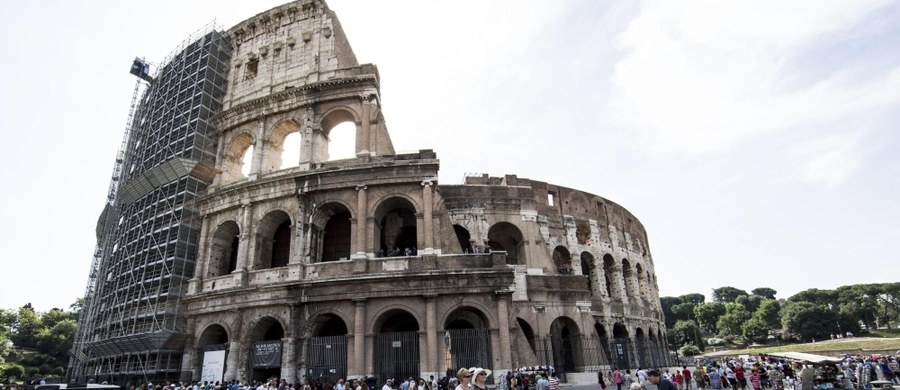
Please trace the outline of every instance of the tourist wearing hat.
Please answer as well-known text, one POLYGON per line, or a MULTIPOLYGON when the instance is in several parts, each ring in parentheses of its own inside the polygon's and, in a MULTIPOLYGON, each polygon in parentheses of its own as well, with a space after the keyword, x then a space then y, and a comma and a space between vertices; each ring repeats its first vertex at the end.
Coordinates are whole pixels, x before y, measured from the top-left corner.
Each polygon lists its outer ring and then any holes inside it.
POLYGON ((461 368, 457 373, 457 379, 459 380, 459 384, 456 386, 455 390, 471 390, 471 382, 473 374, 469 369, 465 368, 461 368))
POLYGON ((486 381, 488 376, 491 375, 491 370, 483 368, 478 367, 474 367, 468 369, 473 376, 473 385, 472 390, 486 390, 486 381))

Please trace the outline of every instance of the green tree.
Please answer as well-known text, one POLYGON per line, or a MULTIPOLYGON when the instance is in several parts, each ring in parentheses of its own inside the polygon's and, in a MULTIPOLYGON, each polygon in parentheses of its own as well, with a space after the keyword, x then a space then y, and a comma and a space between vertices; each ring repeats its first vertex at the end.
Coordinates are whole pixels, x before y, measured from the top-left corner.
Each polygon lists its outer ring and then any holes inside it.
POLYGON ((68 352, 72 347, 77 325, 75 319, 64 319, 54 324, 49 328, 44 328, 38 333, 37 340, 37 348, 40 353, 51 356, 55 359, 55 364, 61 366, 66 364, 68 356, 68 352))
POLYGON ((689 344, 686 344, 679 348, 679 353, 683 356, 693 356, 700 355, 702 351, 697 346, 689 344))
POLYGON ((757 309, 762 301, 762 297, 755 295, 743 295, 736 298, 735 302, 740 304, 745 307, 746 310, 750 313, 754 313, 757 309))
POLYGON ((719 334, 724 336, 731 335, 738 336, 743 334, 742 326, 750 317, 749 313, 743 305, 736 303, 727 303, 725 306, 726 311, 724 315, 720 317, 717 323, 719 334))
POLYGON ((700 339, 699 330, 696 323, 691 320, 679 320, 675 325, 674 329, 678 334, 678 340, 679 344, 684 343, 689 343, 697 345, 701 345, 699 343, 700 339))
POLYGON ((682 320, 690 320, 694 319, 694 310, 695 304, 691 303, 679 303, 681 304, 674 305, 671 309, 677 321, 682 320))
POLYGON ((824 290, 812 288, 800 292, 788 298, 787 301, 792 302, 807 302, 830 307, 834 306, 837 301, 837 295, 835 291, 831 290, 824 290))
POLYGON ((751 290, 751 293, 766 299, 774 300, 777 293, 777 291, 771 288, 765 287, 762 287, 751 290))
POLYGON ((702 294, 694 293, 683 295, 678 297, 682 303, 691 303, 695 305, 699 304, 704 303, 706 297, 702 294))
POLYGON ((839 332, 838 327, 838 318, 837 314, 825 305, 802 301, 794 302, 787 302, 782 310, 782 321, 783 329, 789 332, 796 338, 802 341, 822 340, 828 338, 832 334, 839 332))
POLYGON ((78 297, 74 303, 69 306, 69 311, 76 321, 80 318, 81 313, 83 310, 85 301, 83 297, 78 297))
POLYGON ((712 293, 714 301, 718 302, 727 303, 734 302, 739 296, 746 295, 750 295, 745 291, 730 286, 726 286, 715 289, 713 289, 712 293))
POLYGON ((676 305, 682 303, 680 299, 676 297, 664 296, 666 297, 660 297, 660 302, 661 306, 664 316, 664 320, 667 328, 673 328, 677 320, 675 315, 672 310, 672 307, 676 305))
POLYGON ((25 374, 25 368, 21 365, 12 363, 14 364, 9 364, 5 366, 2 370, 2 375, 5 382, 6 378, 12 377, 16 379, 23 379, 25 374))
POLYGON ((841 286, 835 290, 837 297, 838 312, 841 318, 841 330, 855 332, 859 330, 858 322, 862 322, 869 329, 874 328, 879 309, 877 298, 871 296, 863 285, 851 285, 849 286, 841 286))
POLYGON ((781 306, 779 302, 772 299, 766 299, 761 302, 758 309, 754 312, 753 317, 764 323, 769 329, 781 329, 781 306))
POLYGON ((718 333, 717 323, 720 317, 724 315, 726 312, 725 304, 718 302, 707 302, 695 306, 694 311, 695 318, 701 328, 709 332, 714 333, 718 333))
POLYGON ((41 327, 40 319, 37 314, 29 303, 19 309, 15 324, 14 331, 10 337, 11 341, 18 347, 23 348, 36 348, 37 344, 37 334, 41 327))
POLYGON ((771 328, 765 321, 757 317, 753 317, 742 324, 742 333, 744 338, 753 341, 761 342, 766 340, 771 328))

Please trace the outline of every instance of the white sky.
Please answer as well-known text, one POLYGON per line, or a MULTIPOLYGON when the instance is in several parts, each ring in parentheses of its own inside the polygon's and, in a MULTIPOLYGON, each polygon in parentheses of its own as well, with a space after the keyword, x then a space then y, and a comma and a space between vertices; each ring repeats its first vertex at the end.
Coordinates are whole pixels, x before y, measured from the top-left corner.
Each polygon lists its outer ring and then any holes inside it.
MULTIPOLYGON (((900 156, 900 3, 875 1, 619 2, 585 1, 330 1, 360 61, 380 67, 384 113, 396 150, 435 149, 442 163, 440 181, 446 184, 460 184, 465 173, 511 174, 584 190, 611 199, 632 211, 647 228, 662 295, 679 295, 729 285, 748 290, 763 286, 776 289, 782 298, 807 288, 900 280, 900 156)), ((6 4, 0 33, 0 127, 7 145, 0 154, 2 275, 0 307, 13 308, 30 302, 40 310, 67 306, 83 294, 95 241, 94 228, 105 198, 114 158, 126 122, 134 81, 127 71, 135 55, 158 63, 188 35, 214 19, 226 28, 280 3, 276 1, 31 1, 6 4)))

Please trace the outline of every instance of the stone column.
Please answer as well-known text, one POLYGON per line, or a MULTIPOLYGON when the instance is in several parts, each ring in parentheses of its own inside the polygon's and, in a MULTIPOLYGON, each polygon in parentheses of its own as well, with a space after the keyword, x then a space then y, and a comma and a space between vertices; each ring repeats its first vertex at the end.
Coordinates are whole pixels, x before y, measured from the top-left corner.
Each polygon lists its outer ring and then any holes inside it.
POLYGON ((367 204, 367 186, 363 185, 357 185, 356 190, 358 191, 356 225, 356 257, 360 257, 365 258, 367 245, 366 239, 367 235, 367 217, 368 213, 367 204))
POLYGON ((432 191, 433 181, 427 180, 421 183, 423 190, 423 213, 424 249, 423 254, 430 254, 434 253, 434 249, 433 230, 434 226, 433 215, 433 195, 432 191))
POLYGON ((198 246, 197 259, 198 264, 196 266, 194 278, 189 282, 188 293, 191 294, 197 293, 203 291, 203 282, 208 272, 210 257, 206 250, 209 233, 209 218, 203 215, 201 226, 201 234, 198 246))
POLYGON ((296 378, 296 369, 297 365, 296 352, 296 343, 297 339, 294 337, 286 337, 282 339, 283 344, 281 372, 281 378, 296 378))
POLYGON ((613 269, 614 273, 615 289, 618 299, 624 303, 628 303, 627 284, 625 280, 623 269, 621 263, 616 262, 613 269))
POLYGON ((254 149, 251 164, 250 172, 248 176, 250 180, 256 180, 263 171, 266 158, 265 154, 265 150, 268 144, 267 140, 261 135, 265 134, 265 117, 259 118, 258 125, 258 129, 256 133, 256 138, 254 144, 254 149))
POLYGON ((433 375, 437 378, 440 370, 438 366, 437 357, 438 352, 436 314, 436 304, 437 294, 428 294, 423 297, 426 303, 426 336, 427 340, 426 357, 426 372, 422 375, 427 378, 429 375, 433 375))
POLYGON ((355 309, 354 322, 352 365, 348 370, 347 377, 361 377, 366 375, 365 366, 365 317, 366 299, 356 299, 352 301, 355 309))
POLYGON ((247 280, 247 274, 251 260, 251 253, 250 248, 252 244, 252 214, 253 208, 251 202, 244 202, 241 207, 240 217, 241 223, 240 229, 239 248, 235 273, 237 278, 236 285, 244 285, 247 280))
MULTIPOLYGON (((196 361, 199 350, 196 346, 196 339, 193 337, 188 337, 185 343, 184 352, 182 359, 182 366, 179 380, 183 382, 188 382, 192 381, 194 377, 198 377, 195 372, 197 366, 196 361)), ((194 329, 195 326, 193 318, 187 319, 186 329, 194 329)), ((195 331, 190 333, 196 333, 196 329, 195 331)))
MULTIPOLYGON (((240 340, 232 338, 229 344, 228 354, 226 360, 226 369, 224 377, 225 381, 236 379, 245 379, 239 376, 240 358, 243 353, 240 340)), ((243 313, 240 311, 233 311, 235 317, 233 322, 232 337, 242 334, 241 330, 243 323, 243 313)), ((198 379, 199 379, 199 376, 194 376, 198 379)))
POLYGON ((380 248, 376 247, 377 241, 375 237, 375 219, 372 215, 365 218, 366 230, 366 239, 367 245, 366 250, 369 254, 373 254, 377 253, 380 248))
POLYGON ((370 135, 373 131, 372 121, 372 116, 377 99, 373 93, 367 91, 360 94, 361 106, 361 118, 360 122, 356 123, 357 130, 356 135, 356 148, 355 152, 357 157, 370 156, 372 151, 376 149, 371 146, 370 135))
POLYGON ((498 369, 493 372, 497 373, 510 369, 512 366, 511 347, 512 349, 509 321, 508 301, 511 296, 512 291, 497 291, 496 295, 498 318, 499 333, 500 349, 500 360, 498 369))

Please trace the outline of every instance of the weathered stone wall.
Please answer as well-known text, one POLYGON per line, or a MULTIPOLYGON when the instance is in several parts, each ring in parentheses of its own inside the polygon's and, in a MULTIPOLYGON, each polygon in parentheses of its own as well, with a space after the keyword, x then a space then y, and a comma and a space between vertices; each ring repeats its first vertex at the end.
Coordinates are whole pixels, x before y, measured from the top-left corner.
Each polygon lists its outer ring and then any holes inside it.
POLYGON ((217 178, 196 202, 203 219, 196 271, 186 299, 192 347, 184 361, 182 379, 198 379, 202 348, 223 344, 229 349, 226 379, 250 379, 249 356, 252 343, 277 338, 284 345, 280 375, 295 383, 304 380, 316 364, 310 346, 316 338, 338 336, 346 339, 346 357, 340 364, 349 378, 377 374, 379 359, 393 359, 378 352, 376 340, 397 333, 414 332, 419 344, 404 353, 415 354, 415 376, 442 375, 459 357, 449 333, 472 329, 478 338, 470 346, 476 364, 492 368, 496 376, 521 365, 549 364, 566 371, 591 371, 602 365, 624 364, 648 366, 656 363, 642 346, 663 336, 654 265, 644 227, 629 211, 607 199, 581 191, 511 175, 469 177, 463 185, 438 184, 439 161, 432 150, 396 155, 381 114, 377 69, 371 65, 358 65, 333 13, 321 0, 300 0, 260 14, 229 30, 234 52, 226 109, 215 118, 218 126, 217 178), (327 158, 328 131, 343 120, 356 125, 356 158, 336 161, 327 158), (280 169, 284 138, 295 132, 302 135, 299 166, 280 169), (241 174, 241 159, 253 145, 250 175, 241 174), (616 356, 612 341, 635 346, 616 356), (255 74, 248 78, 248 62, 255 62, 255 74))

